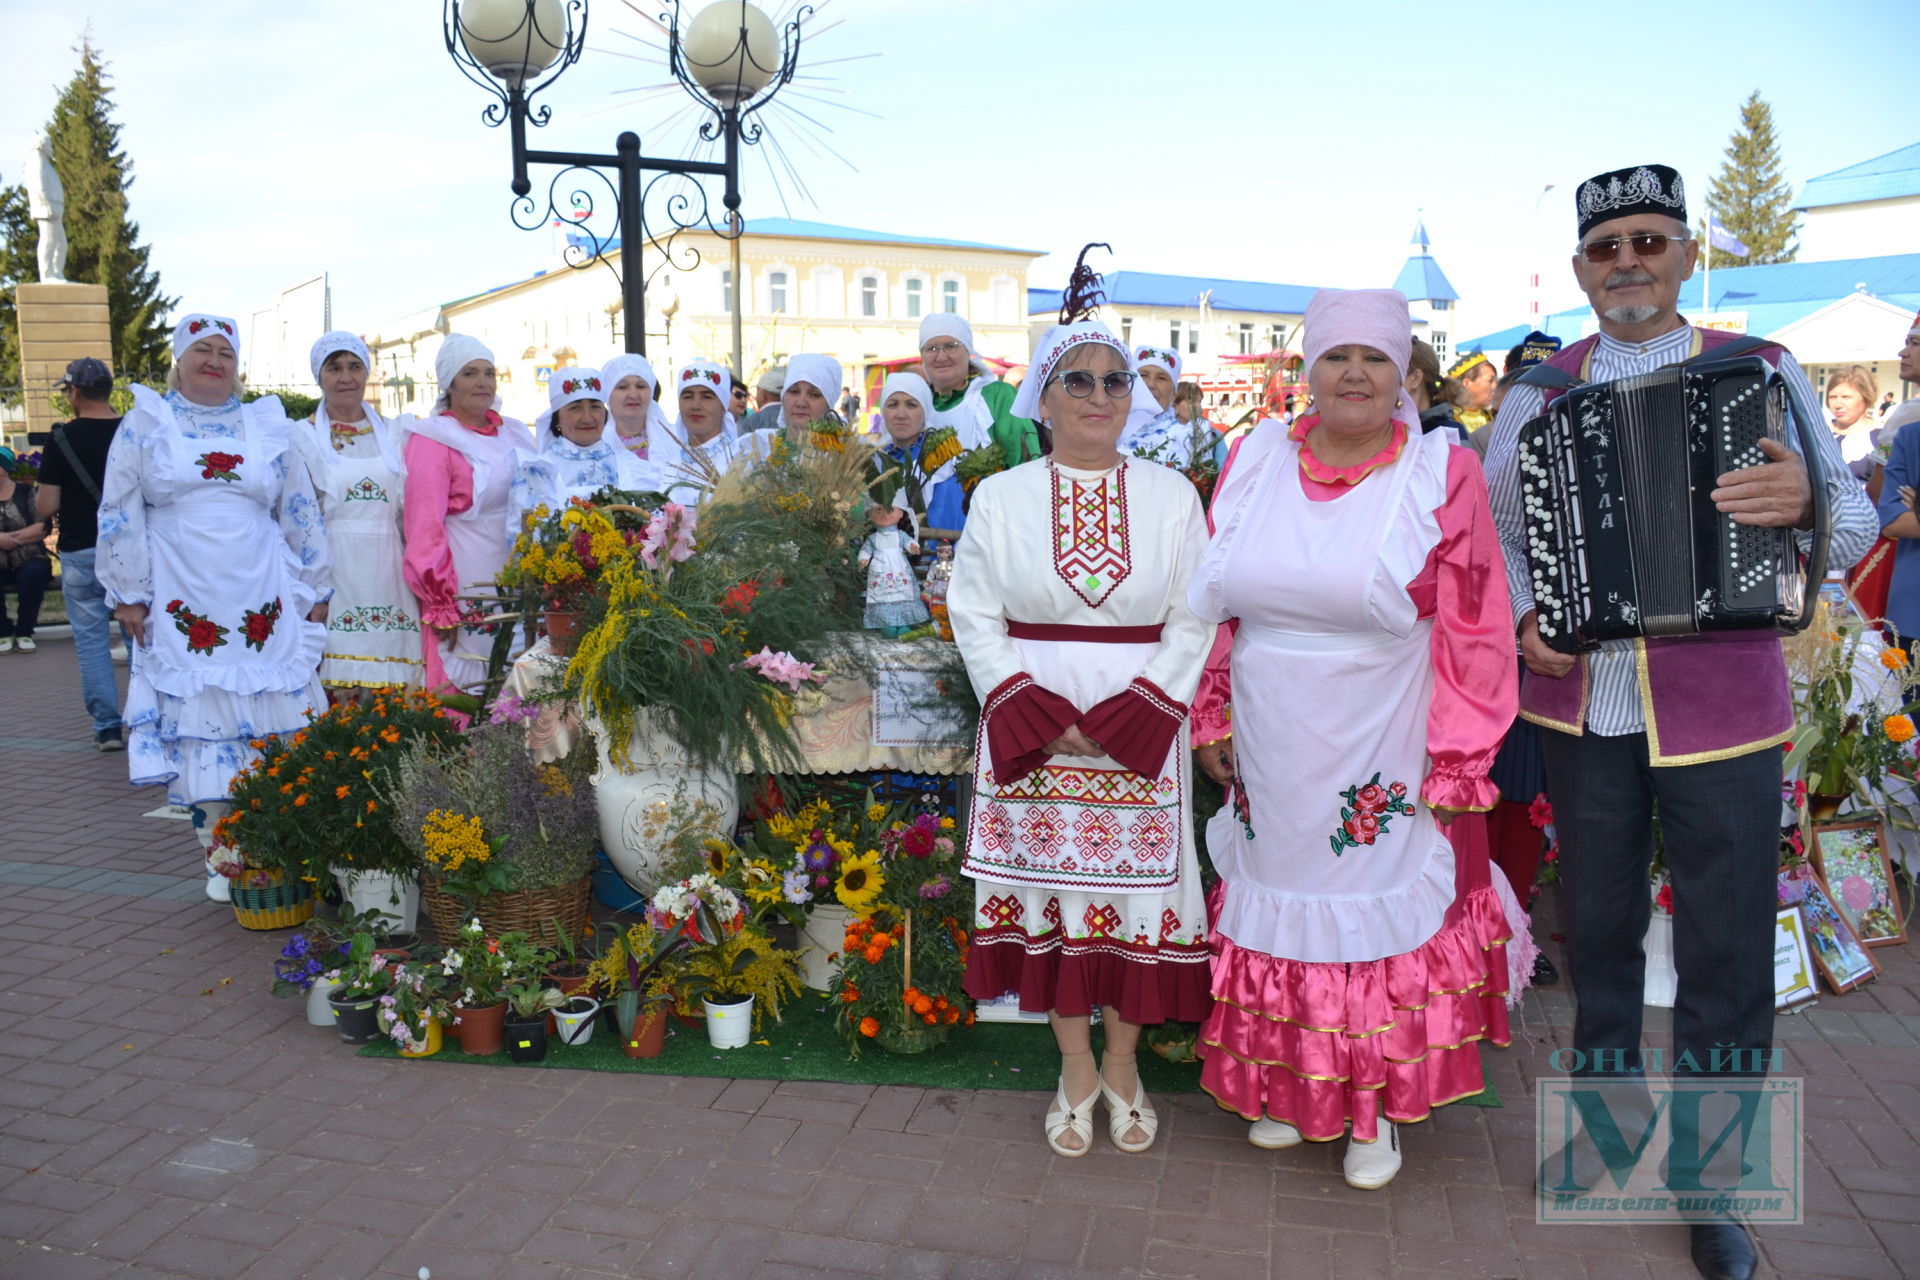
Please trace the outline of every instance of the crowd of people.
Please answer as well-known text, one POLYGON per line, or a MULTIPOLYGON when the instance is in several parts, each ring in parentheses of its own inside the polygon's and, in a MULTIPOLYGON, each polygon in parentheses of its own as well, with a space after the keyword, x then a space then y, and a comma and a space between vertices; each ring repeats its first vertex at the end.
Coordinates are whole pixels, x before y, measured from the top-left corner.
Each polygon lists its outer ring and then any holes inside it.
MULTIPOLYGON (((1146 1151, 1160 1124, 1135 1064, 1143 1028, 1169 1019, 1201 1023, 1202 1086, 1266 1149, 1346 1138, 1345 1179, 1359 1189, 1384 1187, 1403 1165, 1398 1129, 1483 1088, 1478 1045, 1508 1043, 1508 1006, 1541 969, 1525 913, 1542 844, 1527 807, 1550 795, 1575 925, 1568 942, 1583 1072, 1631 1077, 1640 1070, 1642 955, 1656 804, 1674 891, 1677 1056, 1718 1074, 1761 1075, 1772 1043, 1772 937, 1781 751, 1793 712, 1778 636, 1758 631, 1622 642, 1571 655, 1542 642, 1524 544, 1516 433, 1570 382, 1623 379, 1712 351, 1729 337, 1688 324, 1676 301, 1698 258, 1677 173, 1649 164, 1581 184, 1572 271, 1599 318, 1599 333, 1568 346, 1533 333, 1499 367, 1476 351, 1443 370, 1393 290, 1321 290, 1304 317, 1305 402, 1225 438, 1208 426, 1177 350, 1125 344, 1090 318, 1098 280, 1081 264, 1017 388, 989 374, 961 316, 926 317, 918 370, 894 372, 871 409, 878 459, 896 475, 861 557, 896 578, 916 525, 958 537, 947 611, 982 709, 964 861, 976 889, 967 992, 1047 1014, 1061 1058, 1043 1139, 1066 1158, 1091 1151, 1098 1107, 1119 1150, 1146 1151), (921 447, 937 427, 1006 464, 969 492, 921 447), (1218 884, 1204 890, 1194 812, 1196 764, 1227 796, 1204 835, 1218 884), (1208 450, 1221 465, 1208 505, 1184 472, 1208 450)), ((751 389, 723 364, 694 359, 663 382, 643 356, 554 370, 532 426, 500 414, 493 354, 471 336, 444 339, 432 414, 389 420, 365 399, 369 351, 352 333, 329 332, 311 350, 322 402, 310 421, 288 421, 276 399, 241 402, 235 322, 199 312, 178 322, 165 394, 136 386, 130 413, 116 421, 100 361, 75 360, 65 384, 77 417, 57 430, 35 502, 0 487, 0 582, 17 584, 28 619, 48 520, 55 520, 87 707, 101 748, 126 747, 134 784, 162 784, 209 829, 259 738, 296 731, 329 695, 377 685, 470 686, 493 646, 476 593, 497 577, 523 516, 611 485, 696 502, 716 477, 859 407, 831 356, 800 353, 751 389), (123 709, 107 656, 109 609, 136 651, 123 709)), ((1895 543, 1889 616, 1904 639, 1920 635, 1920 432, 1871 438, 1872 377, 1850 369, 1825 388, 1832 430, 1817 437, 1835 568, 1853 566, 1881 533, 1895 543)), ((1814 482, 1797 451, 1767 441, 1764 462, 1721 476, 1713 500, 1736 521, 1810 535, 1814 482)), ((1704 1275, 1749 1276, 1754 1252, 1737 1220, 1694 1222, 1693 1257, 1704 1275)), ((1761 345, 1804 418, 1819 422, 1819 399, 1788 351, 1761 345)), ((871 626, 907 624, 907 589, 869 602, 871 626)), ((1901 355, 1903 378, 1920 379, 1920 321, 1901 355)))

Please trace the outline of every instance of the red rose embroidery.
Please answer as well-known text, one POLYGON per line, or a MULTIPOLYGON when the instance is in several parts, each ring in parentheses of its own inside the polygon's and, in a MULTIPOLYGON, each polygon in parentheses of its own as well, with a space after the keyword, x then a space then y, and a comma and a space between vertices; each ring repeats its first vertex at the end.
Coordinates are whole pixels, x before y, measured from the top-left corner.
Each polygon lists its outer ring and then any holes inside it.
POLYGON ((196 464, 202 467, 201 475, 203 479, 217 479, 228 482, 236 482, 240 479, 235 468, 244 461, 244 456, 215 451, 207 453, 196 459, 196 464))
POLYGON ((183 605, 183 601, 179 599, 175 599, 166 605, 165 610, 169 615, 177 613, 183 605))
POLYGON ((264 650, 265 643, 272 634, 282 611, 282 602, 278 597, 256 610, 248 610, 243 617, 243 632, 245 646, 255 650, 264 650))
POLYGON ((1331 849, 1337 857, 1348 849, 1376 843, 1379 837, 1387 833, 1394 817, 1413 816, 1416 806, 1406 799, 1408 789, 1405 783, 1397 781, 1382 786, 1380 774, 1377 770, 1369 781, 1348 787, 1341 795, 1344 805, 1340 812, 1340 827, 1329 836, 1331 849))
POLYGON ((209 619, 201 618, 190 624, 187 634, 189 648, 208 651, 220 642, 220 628, 209 619))
POLYGON ((206 655, 212 653, 214 649, 226 644, 229 628, 220 625, 198 614, 178 600, 169 603, 167 612, 173 615, 176 629, 185 636, 187 651, 206 655))

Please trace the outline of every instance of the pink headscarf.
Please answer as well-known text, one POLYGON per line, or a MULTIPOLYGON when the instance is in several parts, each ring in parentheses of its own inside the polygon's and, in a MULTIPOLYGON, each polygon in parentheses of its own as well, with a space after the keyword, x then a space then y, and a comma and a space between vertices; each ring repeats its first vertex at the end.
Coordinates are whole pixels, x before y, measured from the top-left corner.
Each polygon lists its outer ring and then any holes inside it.
MULTIPOLYGON (((1411 356, 1412 343, 1411 322, 1406 296, 1392 289, 1346 290, 1323 288, 1311 300, 1304 316, 1303 355, 1309 372, 1323 354, 1334 347, 1350 344, 1363 345, 1378 350, 1393 362, 1400 380, 1404 383, 1411 356)), ((1417 430, 1418 414, 1410 399, 1402 392, 1392 416, 1417 430)))

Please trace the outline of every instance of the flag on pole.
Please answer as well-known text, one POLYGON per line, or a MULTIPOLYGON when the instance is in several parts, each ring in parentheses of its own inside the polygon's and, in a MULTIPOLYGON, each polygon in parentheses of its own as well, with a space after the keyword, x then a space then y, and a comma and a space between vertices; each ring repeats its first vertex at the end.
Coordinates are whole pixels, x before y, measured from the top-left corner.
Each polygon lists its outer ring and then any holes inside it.
POLYGON ((1714 248, 1733 256, 1744 258, 1750 255, 1748 247, 1728 231, 1709 210, 1707 227, 1709 244, 1714 248))

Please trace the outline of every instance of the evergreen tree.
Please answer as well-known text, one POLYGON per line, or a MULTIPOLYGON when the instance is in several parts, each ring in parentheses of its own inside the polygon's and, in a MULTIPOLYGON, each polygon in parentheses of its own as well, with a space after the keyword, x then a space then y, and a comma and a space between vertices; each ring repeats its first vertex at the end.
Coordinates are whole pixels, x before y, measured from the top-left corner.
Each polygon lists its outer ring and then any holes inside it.
POLYGON ((37 227, 29 217, 25 189, 20 186, 0 186, 0 401, 10 405, 19 403, 22 371, 14 286, 24 281, 30 283, 37 279, 37 227))
POLYGON ((170 364, 168 313, 177 300, 162 295, 159 277, 149 266, 149 247, 139 244, 139 226, 130 220, 127 192, 133 180, 131 163, 119 145, 120 127, 113 119, 106 64, 84 35, 80 66, 56 102, 47 133, 65 193, 64 225, 69 239, 68 280, 106 285, 115 372, 137 380, 158 380, 170 364))
POLYGON ((1749 249, 1751 255, 1743 259, 1705 246, 1712 267, 1752 265, 1792 261, 1797 254, 1797 217, 1792 207, 1792 189, 1781 173, 1779 152, 1769 105, 1756 89, 1741 107, 1741 121, 1724 151, 1725 159, 1709 190, 1712 211, 1722 226, 1749 249))

